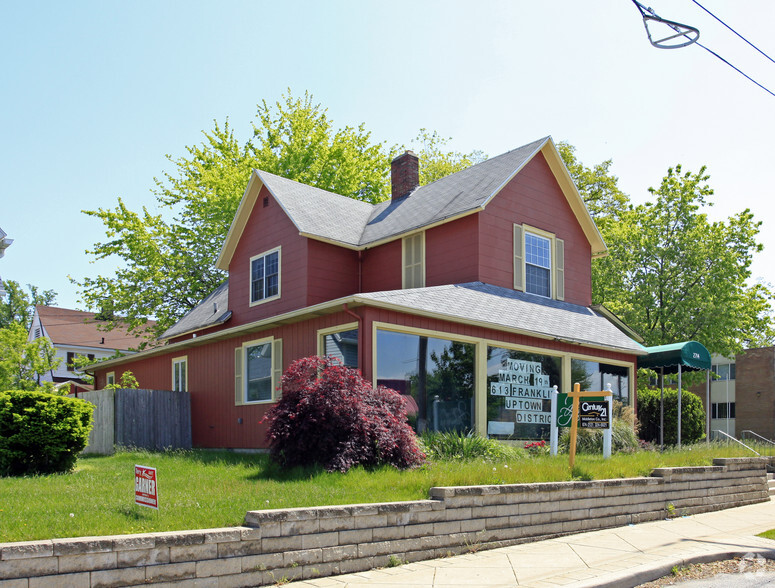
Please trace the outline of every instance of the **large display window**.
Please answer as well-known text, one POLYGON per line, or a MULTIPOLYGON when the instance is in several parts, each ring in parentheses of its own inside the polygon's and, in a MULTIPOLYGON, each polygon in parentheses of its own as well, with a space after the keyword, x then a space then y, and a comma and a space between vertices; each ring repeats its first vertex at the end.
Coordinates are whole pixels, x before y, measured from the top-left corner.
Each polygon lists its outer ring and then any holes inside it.
POLYGON ((630 405, 629 381, 629 368, 625 366, 615 365, 579 359, 571 359, 571 373, 572 383, 579 383, 582 390, 603 391, 610 385, 613 393, 613 400, 618 401, 626 405, 630 405))
POLYGON ((518 440, 548 439, 550 430, 551 395, 555 385, 562 391, 562 361, 559 357, 488 346, 487 357, 487 434, 490 438, 504 440, 518 440))
POLYGON ((468 433, 474 429, 474 406, 475 348, 473 344, 445 339, 378 329, 376 338, 377 384, 386 386, 397 391, 405 397, 409 421, 418 433, 429 431, 453 431, 468 433))

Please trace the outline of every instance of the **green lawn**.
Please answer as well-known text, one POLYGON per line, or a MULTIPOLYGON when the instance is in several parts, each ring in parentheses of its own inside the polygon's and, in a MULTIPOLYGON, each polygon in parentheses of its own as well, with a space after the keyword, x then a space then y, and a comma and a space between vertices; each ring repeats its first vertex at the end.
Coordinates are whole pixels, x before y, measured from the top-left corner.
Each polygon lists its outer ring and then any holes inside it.
POLYGON ((599 456, 578 455, 574 472, 569 471, 567 454, 556 457, 515 457, 507 461, 431 462, 416 470, 400 471, 385 467, 374 470, 355 469, 346 474, 330 473, 314 469, 281 471, 266 456, 204 451, 157 453, 141 452, 121 452, 109 457, 83 457, 71 474, 15 478, 0 478, 0 542, 222 527, 241 525, 247 510, 424 499, 432 486, 469 485, 616 478, 648 475, 654 467, 708 465, 714 457, 751 456, 744 448, 700 444, 679 452, 618 454, 608 461, 599 456), (159 511, 134 505, 134 464, 157 467, 159 511))

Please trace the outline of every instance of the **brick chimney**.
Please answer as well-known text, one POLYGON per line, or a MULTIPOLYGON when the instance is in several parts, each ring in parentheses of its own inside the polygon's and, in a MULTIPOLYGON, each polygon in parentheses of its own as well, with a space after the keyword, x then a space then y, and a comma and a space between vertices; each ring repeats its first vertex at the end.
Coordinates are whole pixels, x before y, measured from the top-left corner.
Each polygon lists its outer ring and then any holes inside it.
POLYGON ((391 163, 391 171, 392 199, 396 199, 408 194, 419 185, 419 158, 410 149, 394 159, 391 163))

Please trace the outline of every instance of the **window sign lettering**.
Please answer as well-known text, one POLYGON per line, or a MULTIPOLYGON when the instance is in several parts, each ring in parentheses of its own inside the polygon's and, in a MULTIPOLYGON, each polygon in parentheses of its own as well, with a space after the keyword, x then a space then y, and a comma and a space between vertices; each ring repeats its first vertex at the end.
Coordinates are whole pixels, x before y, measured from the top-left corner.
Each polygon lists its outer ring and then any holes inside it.
POLYGON ((551 422, 551 400, 554 386, 559 384, 560 374, 560 360, 553 357, 507 350, 498 348, 490 348, 488 363, 488 435, 495 438, 530 439, 540 439, 547 438, 551 422))

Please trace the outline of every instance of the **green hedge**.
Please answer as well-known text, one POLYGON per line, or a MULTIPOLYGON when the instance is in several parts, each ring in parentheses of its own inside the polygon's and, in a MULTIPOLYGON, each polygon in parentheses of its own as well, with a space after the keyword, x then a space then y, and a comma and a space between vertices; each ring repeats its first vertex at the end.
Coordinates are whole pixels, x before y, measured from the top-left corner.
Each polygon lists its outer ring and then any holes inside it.
POLYGON ((93 405, 83 400, 69 398, 42 392, 13 390, 0 393, 0 476, 44 474, 69 471, 74 467, 78 454, 86 446, 92 425, 93 405))
MULTIPOLYGON (((640 425, 640 438, 648 441, 659 443, 660 401, 660 390, 650 389, 638 390, 637 396, 638 418, 640 425)), ((703 438, 706 413, 701 400, 698 396, 687 390, 682 390, 681 428, 682 443, 693 443, 703 438)), ((673 445, 677 444, 677 406, 678 394, 676 389, 664 388, 664 444, 673 445)))

